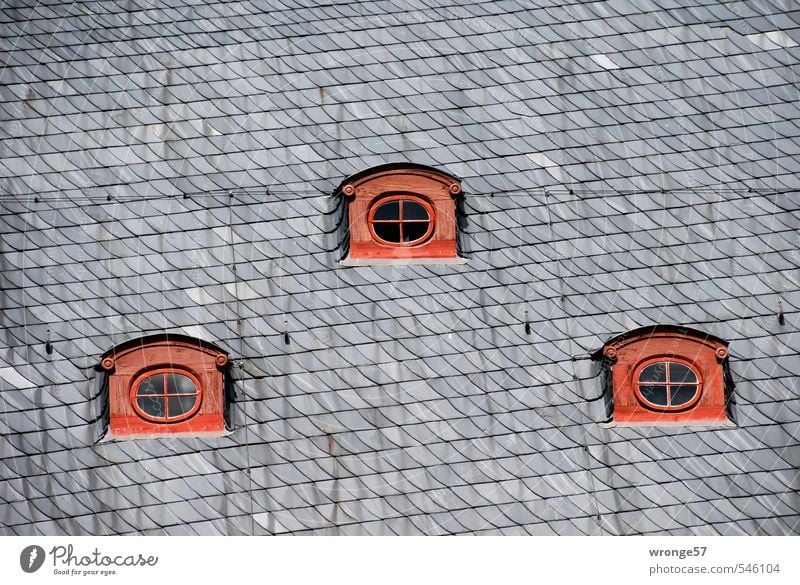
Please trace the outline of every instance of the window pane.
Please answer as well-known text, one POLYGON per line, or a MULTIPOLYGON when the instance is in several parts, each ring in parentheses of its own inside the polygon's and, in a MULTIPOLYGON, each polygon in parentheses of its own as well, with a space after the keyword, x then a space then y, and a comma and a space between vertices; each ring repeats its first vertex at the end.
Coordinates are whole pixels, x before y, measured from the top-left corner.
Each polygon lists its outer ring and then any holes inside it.
POLYGON ((399 201, 390 201, 379 206, 374 215, 374 220, 394 220, 396 221, 400 219, 399 208, 399 201))
POLYGON ((411 222, 409 223, 403 222, 403 242, 411 242, 417 240, 425 235, 428 230, 429 222, 411 222))
POLYGON ((693 385, 689 385, 685 386, 670 386, 671 394, 671 406, 679 406, 688 403, 693 399, 697 392, 699 386, 693 385))
POLYGON ((191 379, 184 375, 178 374, 169 374, 167 378, 167 394, 194 394, 198 391, 191 379))
POLYGON ((375 233, 378 237, 386 241, 400 243, 400 223, 374 223, 373 225, 375 233))
POLYGON ((138 396, 157 394, 163 394, 164 390, 164 380, 162 374, 155 374, 157 375, 150 376, 144 379, 139 385, 136 392, 138 396))
POLYGON ((403 220, 429 220, 428 214, 425 208, 417 202, 405 200, 403 202, 403 220))
POLYGON ((658 363, 652 364, 644 368, 639 375, 639 382, 643 383, 650 382, 666 382, 666 368, 667 364, 663 361, 658 363))
POLYGON ((697 383, 697 377, 691 369, 685 365, 677 363, 669 363, 670 373, 670 382, 675 383, 697 383))
POLYGON ((153 417, 162 418, 165 416, 164 405, 164 396, 149 396, 142 398, 137 398, 137 405, 143 412, 153 417))
POLYGON ((650 403, 661 406, 668 406, 667 393, 667 387, 659 385, 644 385, 640 387, 640 391, 643 397, 650 403))
POLYGON ((197 396, 173 396, 168 398, 169 402, 169 417, 174 418, 182 415, 190 411, 194 406, 197 400, 197 396))

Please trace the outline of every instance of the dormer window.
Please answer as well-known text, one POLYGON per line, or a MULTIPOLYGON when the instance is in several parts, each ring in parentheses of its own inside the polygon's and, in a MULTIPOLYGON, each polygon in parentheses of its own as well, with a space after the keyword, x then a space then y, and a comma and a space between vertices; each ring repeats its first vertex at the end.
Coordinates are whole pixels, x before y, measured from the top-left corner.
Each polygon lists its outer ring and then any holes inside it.
POLYGON ((336 191, 348 199, 349 247, 348 255, 341 262, 345 265, 417 264, 435 263, 441 264, 466 262, 457 253, 456 197, 462 192, 459 180, 433 169, 412 165, 386 165, 360 173, 346 180, 336 191))
POLYGON ((100 366, 108 374, 108 388, 110 435, 115 438, 148 438, 180 435, 201 436, 217 436, 225 433, 225 396, 224 373, 229 360, 226 353, 209 345, 186 337, 164 335, 132 341, 116 347, 103 356, 100 366))
POLYGON ((731 389, 726 371, 728 354, 727 343, 715 337, 685 328, 669 326, 657 326, 642 329, 620 336, 607 342, 598 358, 602 358, 610 375, 604 378, 610 382, 609 390, 613 421, 609 421, 609 426, 628 426, 699 425, 732 426, 728 408, 731 389))

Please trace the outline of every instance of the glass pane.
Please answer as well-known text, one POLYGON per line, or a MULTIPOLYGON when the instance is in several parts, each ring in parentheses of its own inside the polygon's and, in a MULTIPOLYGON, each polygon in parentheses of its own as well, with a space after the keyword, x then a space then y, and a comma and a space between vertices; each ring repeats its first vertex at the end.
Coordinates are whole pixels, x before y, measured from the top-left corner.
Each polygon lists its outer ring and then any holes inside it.
POLYGON ((667 387, 659 385, 644 385, 640 387, 640 392, 647 401, 653 404, 661 406, 668 406, 667 393, 667 387))
POLYGON ((190 411, 194 406, 197 400, 197 396, 173 396, 169 398, 169 417, 174 418, 182 415, 190 411))
POLYGON ((695 396, 699 387, 695 385, 687 385, 685 386, 670 386, 671 394, 671 406, 679 406, 690 402, 695 396))
POLYGON ((425 235, 428 230, 429 222, 411 222, 409 223, 403 222, 403 242, 411 242, 417 240, 425 235))
POLYGON ((137 398, 137 405, 143 412, 153 417, 162 418, 165 416, 164 405, 164 396, 149 396, 142 398, 137 398))
POLYGON ((191 379, 184 375, 178 374, 168 374, 167 381, 167 394, 194 394, 198 391, 191 379))
POLYGON ((373 225, 375 233, 380 238, 386 241, 400 243, 400 223, 374 223, 373 225))
POLYGON ((430 220, 426 209, 417 202, 404 200, 403 203, 403 220, 430 220))
POLYGON ((639 382, 643 383, 650 382, 666 382, 666 367, 668 365, 664 362, 658 362, 645 367, 641 372, 639 376, 639 382))
POLYGON ((394 220, 396 221, 400 219, 399 208, 399 201, 390 201, 379 206, 374 215, 374 220, 394 220))
POLYGON ((677 363, 670 363, 669 366, 670 378, 670 382, 675 383, 697 383, 697 377, 691 369, 685 365, 677 363))
POLYGON ((136 392, 138 396, 157 394, 163 394, 164 390, 164 381, 162 373, 146 377, 139 385, 136 392))

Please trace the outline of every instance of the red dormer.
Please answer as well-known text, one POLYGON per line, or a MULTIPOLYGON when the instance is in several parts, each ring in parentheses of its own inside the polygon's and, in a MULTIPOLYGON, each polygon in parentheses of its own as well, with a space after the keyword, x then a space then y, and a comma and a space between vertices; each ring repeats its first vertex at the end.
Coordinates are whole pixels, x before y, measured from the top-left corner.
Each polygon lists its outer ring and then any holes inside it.
POLYGON ((457 253, 456 199, 462 192, 460 180, 434 169, 417 165, 384 165, 357 174, 344 181, 337 191, 348 199, 349 253, 341 264, 350 265, 409 264, 440 264, 465 262, 457 253))

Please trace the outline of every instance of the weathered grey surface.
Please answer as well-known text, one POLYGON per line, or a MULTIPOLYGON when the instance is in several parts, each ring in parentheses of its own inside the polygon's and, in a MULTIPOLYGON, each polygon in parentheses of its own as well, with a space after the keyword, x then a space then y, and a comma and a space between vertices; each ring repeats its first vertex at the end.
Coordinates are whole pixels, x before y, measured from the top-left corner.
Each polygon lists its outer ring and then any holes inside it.
POLYGON ((798 59, 800 15, 794 2, 611 2, 503 2, 459 5, 442 2, 352 2, 319 7, 293 2, 171 3, 172 8, 152 9, 149 3, 4 2, 2 14, 0 241, 0 399, 0 522, 3 534, 527 533, 536 534, 800 534, 800 319, 798 59), (133 337, 161 331, 179 332, 219 344, 238 363, 233 434, 220 440, 183 439, 98 443, 100 406, 94 368, 102 352, 133 337), (738 429, 605 429, 597 367, 587 356, 616 334, 656 322, 691 326, 730 341, 738 429), (374 165, 406 161, 433 166, 462 177, 465 193, 464 266, 345 268, 338 266, 340 209, 330 194, 346 176, 374 165))

